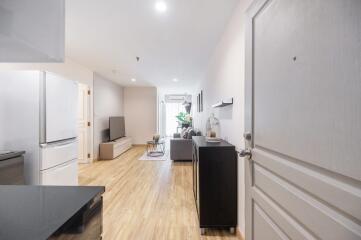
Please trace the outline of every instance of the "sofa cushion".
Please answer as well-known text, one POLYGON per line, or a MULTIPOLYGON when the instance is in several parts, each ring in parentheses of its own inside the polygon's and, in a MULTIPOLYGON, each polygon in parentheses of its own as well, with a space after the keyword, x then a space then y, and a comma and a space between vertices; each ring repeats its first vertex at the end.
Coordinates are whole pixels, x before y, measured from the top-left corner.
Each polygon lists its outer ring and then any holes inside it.
POLYGON ((185 131, 183 137, 183 139, 187 139, 188 137, 188 131, 185 131))
POLYGON ((173 160, 192 160, 192 140, 179 138, 180 139, 170 139, 170 158, 173 160))
POLYGON ((185 138, 185 134, 187 130, 187 128, 182 128, 181 133, 180 134, 181 138, 185 138))
POLYGON ((196 136, 196 133, 194 129, 191 129, 188 133, 188 134, 187 138, 190 139, 192 139, 193 136, 196 136))
POLYGON ((174 133, 173 136, 173 138, 181 138, 181 134, 179 133, 174 133))

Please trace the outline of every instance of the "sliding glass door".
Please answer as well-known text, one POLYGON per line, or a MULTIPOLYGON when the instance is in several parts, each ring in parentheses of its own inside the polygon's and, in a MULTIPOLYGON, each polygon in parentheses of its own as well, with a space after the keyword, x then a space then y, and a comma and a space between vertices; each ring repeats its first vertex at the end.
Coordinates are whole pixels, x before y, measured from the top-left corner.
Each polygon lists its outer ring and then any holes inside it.
POLYGON ((180 130, 179 125, 177 121, 176 116, 177 115, 181 112, 185 112, 185 110, 184 105, 180 102, 172 102, 168 103, 165 103, 165 122, 166 128, 165 126, 166 132, 166 136, 173 136, 173 134, 179 132, 180 130))

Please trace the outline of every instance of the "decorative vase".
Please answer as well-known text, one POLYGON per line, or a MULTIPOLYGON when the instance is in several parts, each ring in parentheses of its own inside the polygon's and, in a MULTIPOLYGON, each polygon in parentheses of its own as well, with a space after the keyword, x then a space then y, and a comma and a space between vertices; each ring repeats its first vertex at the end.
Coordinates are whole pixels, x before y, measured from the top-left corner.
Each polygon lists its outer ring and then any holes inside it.
POLYGON ((153 139, 155 143, 158 143, 160 138, 160 135, 159 134, 155 134, 154 136, 153 134, 153 139))
POLYGON ((191 125, 189 123, 182 123, 182 128, 187 128, 191 125))

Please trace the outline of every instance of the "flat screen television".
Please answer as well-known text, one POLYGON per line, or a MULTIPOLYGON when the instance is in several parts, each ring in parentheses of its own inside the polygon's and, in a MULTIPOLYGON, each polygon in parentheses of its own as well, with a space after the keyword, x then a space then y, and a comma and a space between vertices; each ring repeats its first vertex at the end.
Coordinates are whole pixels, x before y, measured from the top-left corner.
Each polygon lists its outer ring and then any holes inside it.
POLYGON ((109 118, 109 123, 110 137, 110 141, 113 141, 120 138, 125 137, 125 121, 123 116, 115 116, 109 118))

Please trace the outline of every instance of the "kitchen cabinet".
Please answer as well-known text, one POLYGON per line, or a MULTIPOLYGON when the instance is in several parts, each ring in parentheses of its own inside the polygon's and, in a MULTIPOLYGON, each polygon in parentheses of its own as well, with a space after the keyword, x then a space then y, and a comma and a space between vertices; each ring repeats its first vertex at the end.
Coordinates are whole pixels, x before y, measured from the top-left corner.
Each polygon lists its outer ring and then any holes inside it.
POLYGON ((105 187, 72 186, 18 186, 12 185, 8 186, 0 185, 0 207, 1 211, 0 218, 0 239, 22 240, 26 239, 47 240, 100 240, 102 237, 102 226, 103 202, 102 195, 105 191, 105 187))

